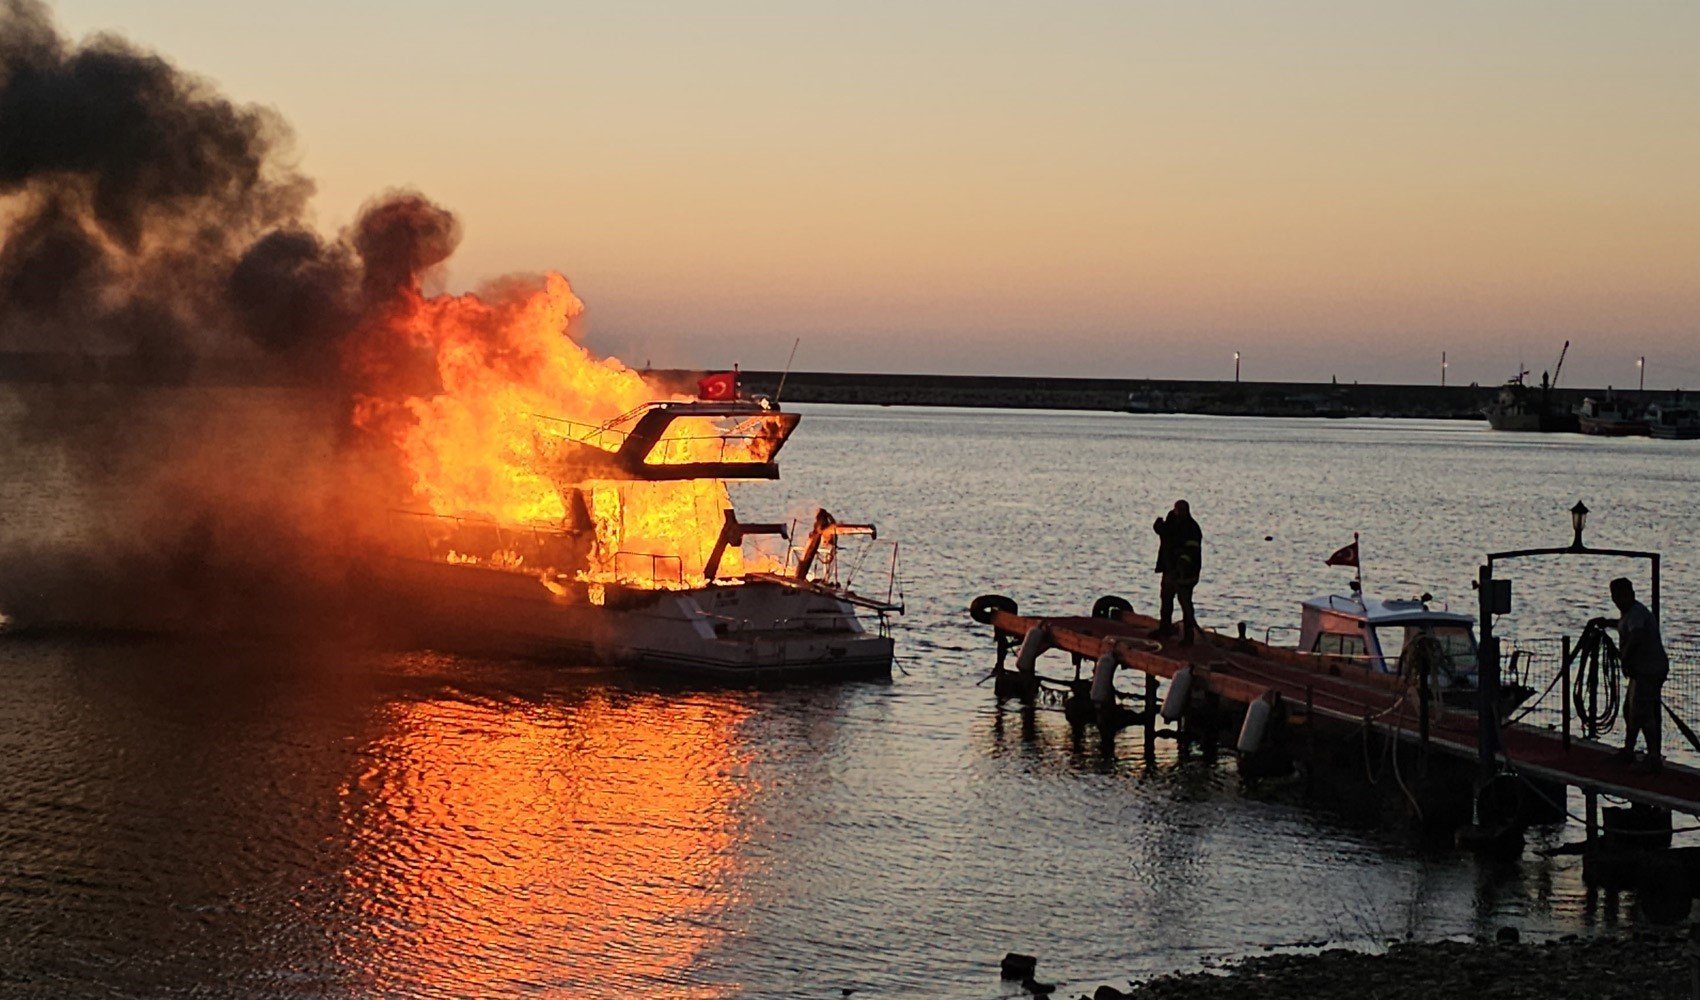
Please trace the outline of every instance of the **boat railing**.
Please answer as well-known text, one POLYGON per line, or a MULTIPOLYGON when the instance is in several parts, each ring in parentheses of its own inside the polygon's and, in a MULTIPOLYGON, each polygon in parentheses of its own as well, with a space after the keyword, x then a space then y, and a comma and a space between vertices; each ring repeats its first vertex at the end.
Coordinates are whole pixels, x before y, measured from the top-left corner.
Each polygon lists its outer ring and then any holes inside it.
POLYGON ((586 448, 613 458, 605 470, 611 475, 641 479, 688 479, 705 478, 776 479, 775 458, 800 417, 767 404, 742 401, 706 402, 655 401, 600 423, 533 412, 526 415, 534 421, 537 444, 546 462, 583 462, 586 456, 574 452, 586 448))
MULTIPOLYGON (((1502 680, 1532 692, 1515 710, 1508 721, 1563 734, 1564 738, 1594 739, 1610 744, 1620 744, 1624 736, 1627 683, 1620 675, 1602 670, 1590 670, 1573 636, 1508 638, 1502 641, 1502 680)), ((1700 763, 1700 741, 1689 721, 1700 715, 1700 636, 1681 636, 1664 640, 1670 670, 1660 692, 1664 717, 1676 725, 1664 727, 1663 753, 1683 763, 1700 763)))
POLYGON ((643 411, 639 409, 599 424, 585 422, 533 413, 527 415, 544 424, 546 429, 568 440, 610 452, 617 452, 629 436, 629 432, 618 428, 620 424, 628 422, 643 411))
POLYGON ((709 615, 710 620, 727 626, 726 633, 773 631, 801 629, 810 631, 829 632, 854 631, 861 620, 856 614, 839 612, 830 614, 813 614, 781 618, 758 620, 721 615, 709 615))
POLYGON ((674 435, 659 439, 644 458, 648 465, 675 465, 690 462, 715 462, 744 461, 751 455, 761 456, 763 451, 771 446, 771 435, 759 433, 739 433, 735 430, 722 434, 674 435))
MULTIPOLYGON (((900 573, 900 542, 896 540, 879 541, 871 531, 850 536, 866 540, 848 571, 842 571, 843 553, 836 542, 832 549, 817 558, 816 572, 810 575, 808 582, 848 595, 856 600, 872 602, 865 605, 877 610, 880 605, 900 613, 905 602, 900 573), (854 589, 856 578, 876 550, 881 553, 889 553, 889 561, 883 557, 874 565, 884 564, 885 594, 883 601, 865 596, 854 589)), ((781 568, 767 577, 794 577, 798 574, 796 561, 801 554, 796 546, 788 546, 785 552, 781 568)), ((787 537, 796 537, 798 525, 793 519, 787 537)))
POLYGON ((1321 662, 1344 663, 1381 673, 1383 657, 1369 653, 1346 653, 1309 650, 1294 650, 1299 656, 1314 659, 1321 662))

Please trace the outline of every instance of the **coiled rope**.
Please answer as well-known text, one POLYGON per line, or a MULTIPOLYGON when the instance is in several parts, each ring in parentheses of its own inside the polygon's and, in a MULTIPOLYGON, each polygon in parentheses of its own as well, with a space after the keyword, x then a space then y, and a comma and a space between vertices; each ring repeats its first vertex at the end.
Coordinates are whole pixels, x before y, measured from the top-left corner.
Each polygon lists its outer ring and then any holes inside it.
POLYGON ((1612 729, 1618 719, 1621 707, 1620 679, 1622 674, 1618 648, 1602 623, 1590 622, 1585 628, 1567 663, 1572 675, 1572 705, 1586 738, 1594 738, 1612 729))
POLYGON ((1406 644, 1399 657, 1398 668, 1400 676, 1410 688, 1419 686, 1423 677, 1427 678, 1430 698, 1440 700, 1443 690, 1454 681, 1454 670, 1440 641, 1432 635, 1423 634, 1414 637, 1406 644))

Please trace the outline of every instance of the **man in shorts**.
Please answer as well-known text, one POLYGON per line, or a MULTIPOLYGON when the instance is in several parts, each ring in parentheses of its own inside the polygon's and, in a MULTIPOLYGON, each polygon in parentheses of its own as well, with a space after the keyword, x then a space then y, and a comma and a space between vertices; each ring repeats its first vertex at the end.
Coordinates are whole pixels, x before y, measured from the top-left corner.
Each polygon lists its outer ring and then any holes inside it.
POLYGON ((1618 577, 1610 582, 1611 598, 1621 614, 1617 624, 1621 668, 1628 681, 1625 718, 1627 733, 1625 748, 1616 755, 1622 762, 1635 762, 1635 744, 1638 732, 1645 737, 1648 755, 1643 764, 1644 770, 1656 772, 1662 766, 1661 739, 1662 688, 1669 671, 1668 656, 1663 644, 1657 619, 1647 607, 1635 599, 1632 581, 1618 577))

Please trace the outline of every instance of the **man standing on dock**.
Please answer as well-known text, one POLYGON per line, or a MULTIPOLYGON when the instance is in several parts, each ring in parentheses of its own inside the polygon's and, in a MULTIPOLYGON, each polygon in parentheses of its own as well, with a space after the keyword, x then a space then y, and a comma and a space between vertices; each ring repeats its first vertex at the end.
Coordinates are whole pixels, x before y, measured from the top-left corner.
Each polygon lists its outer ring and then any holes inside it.
POLYGON ((1200 574, 1202 542, 1201 528, 1191 516, 1188 501, 1178 499, 1166 517, 1156 519, 1153 528, 1161 540, 1155 570, 1161 574, 1161 625, 1152 633, 1156 638, 1174 635, 1173 606, 1178 598, 1183 618, 1182 646, 1193 643, 1196 626, 1192 595, 1200 574))
POLYGON ((1627 733, 1625 746, 1618 757, 1632 763, 1637 732, 1645 735, 1648 751, 1645 768, 1656 772, 1662 765, 1661 738, 1662 686, 1668 674, 1669 662, 1656 619, 1648 608, 1635 599, 1632 581, 1622 577, 1611 580, 1610 587, 1612 600, 1622 614, 1618 622, 1620 666, 1628 681, 1627 707, 1625 721, 1627 733))

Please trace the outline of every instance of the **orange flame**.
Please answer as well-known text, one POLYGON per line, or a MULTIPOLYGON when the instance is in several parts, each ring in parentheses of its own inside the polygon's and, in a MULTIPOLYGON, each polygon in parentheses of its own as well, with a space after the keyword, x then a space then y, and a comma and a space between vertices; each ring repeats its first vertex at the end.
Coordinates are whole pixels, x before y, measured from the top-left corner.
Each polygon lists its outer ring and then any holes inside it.
MULTIPOLYGON (((548 460, 549 438, 564 436, 611 451, 619 446, 619 430, 596 431, 654 399, 685 399, 659 389, 616 359, 596 357, 570 335, 584 307, 563 275, 548 273, 537 288, 510 283, 484 295, 406 296, 400 306, 370 331, 350 358, 366 390, 357 401, 353 422, 391 447, 408 482, 408 502, 438 515, 571 532, 586 537, 583 566, 533 565, 532 570, 572 571, 579 579, 665 587, 702 585, 705 564, 731 503, 724 482, 712 479, 653 482, 620 481, 593 467, 569 469, 548 460), (396 372, 427 368, 436 384, 432 392, 401 384, 396 372)), ((652 449, 651 462, 714 461, 736 451, 745 459, 766 460, 775 446, 762 440, 760 423, 725 443, 673 431, 652 449)), ((525 557, 505 546, 496 552, 454 552, 456 559, 523 567, 525 557)), ((736 576, 743 570, 735 549, 722 560, 723 573, 736 576)))

